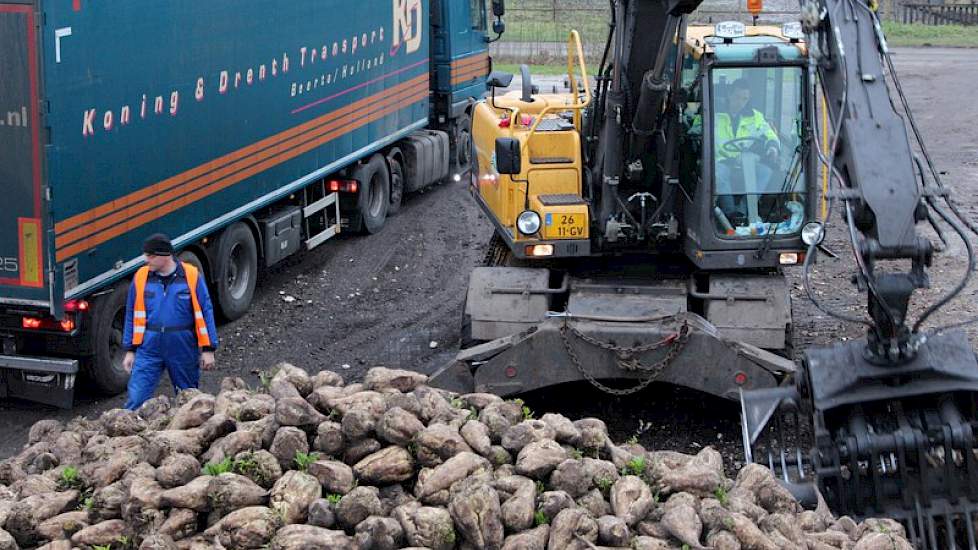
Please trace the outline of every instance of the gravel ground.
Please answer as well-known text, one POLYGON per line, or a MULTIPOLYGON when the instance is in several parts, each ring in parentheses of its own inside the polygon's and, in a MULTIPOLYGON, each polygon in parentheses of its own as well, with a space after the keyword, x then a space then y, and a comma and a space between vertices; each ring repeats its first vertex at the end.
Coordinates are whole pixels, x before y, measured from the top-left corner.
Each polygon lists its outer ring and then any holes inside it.
MULTIPOLYGON (((365 237, 342 236, 311 252, 299 254, 263 275, 250 313, 238 321, 221 326, 217 371, 203 374, 202 389, 216 393, 221 377, 237 375, 257 385, 259 370, 287 360, 310 370, 332 369, 355 381, 371 366, 402 366, 430 373, 450 359, 458 348, 457 331, 468 273, 480 261, 492 230, 460 183, 448 183, 412 197, 381 234, 365 237)), ((898 49, 893 57, 934 160, 968 213, 978 218, 978 111, 954 101, 974 94, 974 75, 978 69, 978 50, 922 48, 898 49)), ((564 393, 526 396, 527 405, 537 411, 558 411, 573 417, 596 415, 606 420, 618 441, 634 436, 649 448, 693 451, 708 444, 718 447, 727 457, 740 457, 739 406, 676 388, 652 388, 629 400, 610 398, 585 386, 564 393)), ((69 419, 76 415, 93 416, 123 403, 123 397, 93 401, 82 388, 74 411, 60 411, 17 401, 0 401, 0 458, 11 455, 22 446, 32 422, 45 418, 69 419)), ((827 244, 841 255, 839 260, 823 259, 815 274, 815 289, 835 306, 859 311, 864 300, 849 285, 852 263, 836 219, 827 244)), ((843 325, 819 313, 804 296, 797 279, 794 300, 797 348, 860 336, 861 328, 843 325)), ((916 303, 924 303, 961 276, 964 264, 963 245, 953 242, 931 269, 934 290, 920 293, 916 303)), ((961 298, 935 318, 935 323, 978 314, 973 283, 961 298)), ((549 89, 554 83, 540 81, 541 89, 549 89)), ((972 342, 978 344, 977 332, 971 329, 972 342)))

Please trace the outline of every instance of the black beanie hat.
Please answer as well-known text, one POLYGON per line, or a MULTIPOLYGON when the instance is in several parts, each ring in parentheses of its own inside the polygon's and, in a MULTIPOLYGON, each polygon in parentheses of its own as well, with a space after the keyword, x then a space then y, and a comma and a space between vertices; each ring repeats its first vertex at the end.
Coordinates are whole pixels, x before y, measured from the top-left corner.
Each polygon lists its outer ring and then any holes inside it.
POLYGON ((173 254, 173 248, 169 238, 166 234, 158 233, 150 236, 143 242, 143 253, 158 256, 169 256, 173 254))

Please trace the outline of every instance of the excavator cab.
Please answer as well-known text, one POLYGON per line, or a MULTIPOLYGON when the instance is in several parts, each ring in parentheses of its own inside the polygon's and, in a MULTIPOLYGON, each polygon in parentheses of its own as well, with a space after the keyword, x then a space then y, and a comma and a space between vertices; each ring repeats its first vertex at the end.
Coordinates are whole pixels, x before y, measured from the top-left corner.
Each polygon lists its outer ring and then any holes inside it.
POLYGON ((702 268, 722 269, 737 266, 793 265, 803 260, 801 230, 815 218, 819 181, 815 154, 802 142, 809 123, 808 78, 804 65, 804 47, 793 26, 746 26, 734 21, 712 26, 692 26, 687 29, 680 90, 683 94, 680 159, 680 183, 691 200, 686 211, 686 225, 694 230, 686 232, 686 254, 702 268))

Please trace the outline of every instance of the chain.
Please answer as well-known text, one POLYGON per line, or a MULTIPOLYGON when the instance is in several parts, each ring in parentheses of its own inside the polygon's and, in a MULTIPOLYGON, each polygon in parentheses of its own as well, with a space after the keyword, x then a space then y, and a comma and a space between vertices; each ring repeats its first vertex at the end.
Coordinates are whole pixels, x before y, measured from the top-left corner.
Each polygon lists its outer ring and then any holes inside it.
POLYGON ((567 352, 578 371, 594 386, 605 393, 616 396, 625 396, 633 394, 645 388, 658 378, 661 374, 683 350, 688 341, 689 326, 685 321, 678 332, 658 342, 642 346, 630 347, 619 346, 597 340, 584 334, 575 328, 570 326, 566 317, 560 329, 561 336, 567 352), (573 333, 577 337, 587 343, 614 353, 619 368, 631 372, 644 372, 649 374, 636 385, 629 388, 613 388, 602 383, 583 367, 578 356, 569 339, 569 333, 573 333), (668 351, 662 359, 651 365, 643 365, 637 355, 645 352, 657 350, 670 345, 668 351))

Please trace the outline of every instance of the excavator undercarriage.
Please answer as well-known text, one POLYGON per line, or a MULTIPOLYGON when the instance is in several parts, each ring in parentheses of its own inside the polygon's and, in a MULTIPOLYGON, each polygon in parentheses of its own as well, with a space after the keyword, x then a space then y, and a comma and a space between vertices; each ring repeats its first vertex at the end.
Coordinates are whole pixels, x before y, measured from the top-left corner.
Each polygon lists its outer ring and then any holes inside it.
MULTIPOLYGON (((489 392, 507 396, 584 380, 611 395, 631 395, 658 381, 687 387, 728 399, 737 399, 740 389, 774 387, 795 369, 793 361, 737 339, 725 338, 717 327, 698 314, 686 310, 687 286, 681 281, 651 281, 629 284, 616 277, 612 283, 563 275, 557 288, 548 288, 549 270, 536 268, 477 268, 473 274, 466 310, 469 335, 483 336, 488 341, 462 350, 451 365, 435 377, 435 383, 449 390, 489 392), (482 285, 479 280, 491 277, 493 285, 482 285), (559 312, 552 310, 560 302, 559 312)), ((774 327, 784 339, 784 324, 774 327)))

